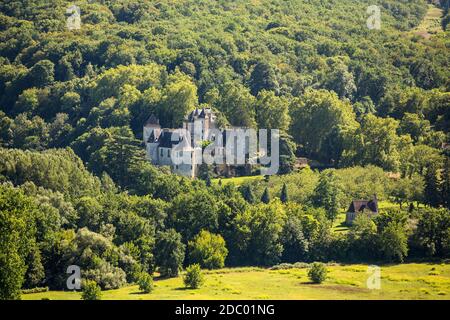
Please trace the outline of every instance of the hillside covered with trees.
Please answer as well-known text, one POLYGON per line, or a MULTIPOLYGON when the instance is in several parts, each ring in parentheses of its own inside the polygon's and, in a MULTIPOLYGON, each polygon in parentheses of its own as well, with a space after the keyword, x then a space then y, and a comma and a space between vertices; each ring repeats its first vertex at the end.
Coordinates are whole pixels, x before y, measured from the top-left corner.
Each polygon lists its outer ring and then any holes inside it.
POLYGON ((101 0, 95 1, 30 0, 0 2, 0 299, 19 298, 21 288, 47 287, 64 290, 67 265, 80 265, 84 278, 93 280, 104 289, 118 288, 139 279, 145 273, 176 276, 181 268, 197 262, 204 268, 243 265, 269 266, 281 262, 314 261, 403 261, 407 258, 432 259, 450 256, 450 163, 448 149, 450 121, 450 54, 448 1, 441 0, 441 30, 427 38, 413 32, 427 14, 428 2, 421 0, 377 0, 382 13, 381 30, 371 30, 366 26, 368 0, 270 0, 159 0, 101 0), (217 111, 223 124, 282 130, 281 175, 238 187, 231 184, 211 185, 209 176, 202 180, 191 180, 170 174, 168 168, 154 167, 145 158, 141 126, 151 114, 156 114, 164 127, 178 127, 187 112, 206 105, 217 111), (345 235, 332 232, 333 222, 351 199, 369 197, 376 193, 381 200, 399 203, 401 210, 386 210, 373 221, 363 215, 345 235), (294 172, 295 157, 306 157, 332 169, 319 172, 308 168, 294 172), (73 12, 65 12, 74 3, 81 9, 81 29, 69 30, 66 24, 73 12))

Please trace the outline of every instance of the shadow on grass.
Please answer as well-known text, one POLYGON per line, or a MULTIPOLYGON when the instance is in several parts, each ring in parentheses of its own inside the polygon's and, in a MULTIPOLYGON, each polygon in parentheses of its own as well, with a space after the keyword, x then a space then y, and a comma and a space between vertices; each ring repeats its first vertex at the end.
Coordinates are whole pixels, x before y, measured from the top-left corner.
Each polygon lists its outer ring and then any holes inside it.
POLYGON ((176 287, 178 288, 174 288, 173 290, 182 291, 197 290, 192 288, 186 287, 176 287))
POLYGON ((144 295, 149 294, 151 293, 146 293, 142 291, 140 292, 131 292, 130 295, 144 295))
POLYGON ((320 283, 315 283, 311 281, 303 281, 305 282, 300 282, 301 285, 320 285, 320 283))

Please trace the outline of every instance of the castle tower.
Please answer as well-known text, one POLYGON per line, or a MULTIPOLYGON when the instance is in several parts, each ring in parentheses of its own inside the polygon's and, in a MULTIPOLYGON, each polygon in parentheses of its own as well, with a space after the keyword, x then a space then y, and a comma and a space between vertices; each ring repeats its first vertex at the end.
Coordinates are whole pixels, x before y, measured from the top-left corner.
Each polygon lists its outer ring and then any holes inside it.
POLYGON ((146 147, 147 156, 155 165, 157 162, 157 150, 159 143, 158 141, 161 134, 161 127, 159 123, 159 119, 152 115, 151 115, 146 122, 143 128, 143 140, 146 147))

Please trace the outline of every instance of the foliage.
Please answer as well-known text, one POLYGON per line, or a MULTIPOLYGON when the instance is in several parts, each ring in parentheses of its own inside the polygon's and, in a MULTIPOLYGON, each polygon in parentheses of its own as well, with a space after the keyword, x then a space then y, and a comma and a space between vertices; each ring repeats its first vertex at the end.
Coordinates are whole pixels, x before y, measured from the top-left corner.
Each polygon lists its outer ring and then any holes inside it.
MULTIPOLYGON (((34 216, 36 208, 31 198, 24 195, 23 192, 14 189, 7 185, 0 185, 0 276, 0 299, 20 299, 20 291, 25 279, 25 273, 27 269, 26 260, 27 256, 33 254, 33 248, 35 248, 34 237, 36 230, 34 216)), ((35 274, 36 279, 39 279, 39 274, 35 274)))
POLYGON ((225 264, 225 260, 227 256, 228 251, 225 245, 225 242, 221 235, 212 234, 207 231, 202 230, 193 240, 188 242, 189 261, 193 263, 198 263, 201 267, 209 269, 214 269, 223 268, 225 264))
POLYGON ((340 185, 337 179, 336 173, 333 171, 324 171, 320 176, 319 181, 316 187, 314 197, 314 201, 317 206, 321 206, 326 210, 327 218, 332 221, 335 220, 342 206, 343 193, 340 185))
POLYGON ((326 280, 327 274, 327 270, 324 264, 322 263, 317 262, 313 263, 308 272, 308 276, 311 281, 316 284, 319 284, 326 280))
POLYGON ((450 255, 450 216, 448 210, 442 209, 437 209, 427 208, 422 210, 421 211, 418 220, 417 227, 414 233, 414 239, 420 247, 427 255, 432 256, 444 257, 450 255))
POLYGON ((85 300, 101 300, 102 293, 101 290, 100 286, 98 286, 96 282, 91 280, 86 280, 82 282, 82 299, 85 300))
POLYGON ((283 247, 279 240, 282 232, 286 214, 280 202, 274 201, 268 204, 262 204, 256 205, 244 212, 237 215, 235 219, 235 231, 236 243, 245 262, 258 265, 271 265, 278 262, 283 251, 283 247))
POLYGON ((204 277, 203 275, 199 264, 194 264, 189 266, 188 266, 186 270, 186 273, 183 278, 183 281, 186 288, 197 289, 201 287, 204 282, 204 277))
POLYGON ((185 254, 185 245, 181 241, 181 235, 173 229, 168 230, 160 233, 157 238, 155 250, 156 257, 156 262, 159 267, 159 270, 162 276, 171 277, 176 277, 181 269, 185 254))
POLYGON ((153 291, 154 287, 153 280, 152 276, 147 273, 142 273, 140 274, 139 274, 137 278, 138 278, 137 282, 140 290, 144 293, 149 293, 153 291))

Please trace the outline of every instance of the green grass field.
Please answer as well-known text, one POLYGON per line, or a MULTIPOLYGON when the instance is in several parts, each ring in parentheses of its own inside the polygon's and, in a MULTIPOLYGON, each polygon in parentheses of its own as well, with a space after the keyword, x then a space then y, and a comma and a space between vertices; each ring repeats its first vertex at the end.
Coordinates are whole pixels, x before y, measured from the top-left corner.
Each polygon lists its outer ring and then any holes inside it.
POLYGON ((264 179, 264 176, 259 175, 257 176, 247 176, 239 177, 225 178, 221 178, 213 179, 212 182, 214 184, 218 184, 220 179, 223 185, 232 183, 237 186, 239 186, 246 182, 251 181, 260 180, 264 179))
POLYGON ((433 35, 438 33, 443 32, 441 21, 443 14, 443 10, 435 6, 430 4, 427 13, 424 18, 422 22, 413 32, 416 34, 428 39, 433 35))
MULTIPOLYGON (((368 290, 366 283, 368 276, 367 265, 337 265, 328 267, 329 272, 327 280, 319 285, 311 284, 307 277, 307 269, 272 270, 257 268, 245 268, 227 269, 205 272, 206 282, 202 288, 194 290, 184 288, 182 277, 155 281, 155 290, 149 294, 141 294, 137 286, 128 286, 117 290, 103 291, 102 299, 122 300, 127 299, 141 300, 154 299, 238 299, 287 299, 291 300, 316 299, 331 299, 335 300, 350 299, 390 299, 441 299, 450 300, 450 264, 408 264, 381 266, 381 290, 368 290)), ((22 300, 37 300, 45 298, 53 300, 80 299, 80 294, 75 292, 66 292, 51 291, 49 292, 23 295, 22 300)))

